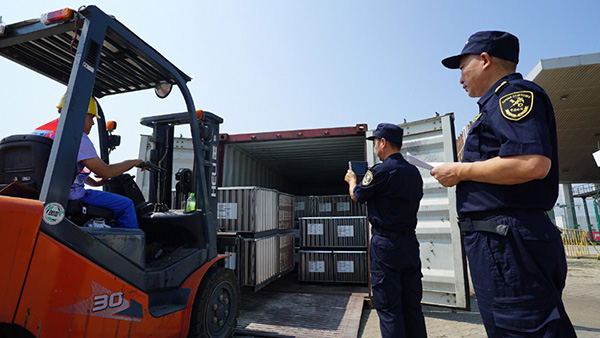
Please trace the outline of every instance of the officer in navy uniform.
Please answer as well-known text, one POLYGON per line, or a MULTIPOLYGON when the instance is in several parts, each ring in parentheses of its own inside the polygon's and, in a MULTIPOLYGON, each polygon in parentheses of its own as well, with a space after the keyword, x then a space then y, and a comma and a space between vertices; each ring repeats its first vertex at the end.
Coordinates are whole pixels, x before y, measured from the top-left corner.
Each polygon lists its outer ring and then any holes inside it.
POLYGON ((374 141, 374 150, 382 163, 369 168, 359 186, 355 174, 351 169, 346 173, 345 180, 349 185, 349 192, 353 200, 367 204, 368 216, 373 235, 370 248, 370 264, 374 306, 379 315, 382 338, 427 337, 425 323, 420 303, 422 298, 422 279, 419 243, 416 237, 417 213, 422 195, 422 179, 417 168, 407 162, 400 153, 402 144, 403 130, 397 125, 386 123, 378 124, 375 134, 367 139, 374 141))
POLYGON ((442 185, 448 187, 456 185, 457 205, 460 218, 459 225, 464 235, 464 244, 481 315, 489 337, 576 337, 575 331, 566 313, 561 298, 566 279, 567 265, 560 233, 545 213, 554 207, 558 194, 558 165, 556 123, 551 102, 544 90, 534 83, 523 79, 522 75, 515 72, 519 53, 519 41, 513 34, 497 31, 485 31, 472 34, 460 54, 441 60, 446 68, 461 70, 460 83, 470 97, 479 97, 479 111, 466 139, 462 163, 449 163, 434 168, 430 172, 442 185))

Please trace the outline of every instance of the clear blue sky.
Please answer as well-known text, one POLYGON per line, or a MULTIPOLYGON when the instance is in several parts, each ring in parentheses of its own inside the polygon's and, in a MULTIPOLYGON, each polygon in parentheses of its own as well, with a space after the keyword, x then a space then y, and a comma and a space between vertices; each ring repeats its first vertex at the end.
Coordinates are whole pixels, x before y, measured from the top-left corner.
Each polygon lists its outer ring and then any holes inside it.
MULTIPOLYGON (((136 1, 96 0, 94 4, 113 15, 194 79, 189 84, 197 109, 208 110, 225 118, 221 130, 229 134, 300 129, 353 126, 358 123, 367 123, 372 130, 379 122, 402 123, 404 119, 413 121, 451 112, 455 112, 457 132, 477 113, 476 100, 468 97, 459 84, 459 71, 446 69, 440 64, 441 59, 459 52, 470 34, 480 30, 506 30, 518 36, 521 42, 521 61, 517 69, 525 76, 542 59, 600 52, 600 1, 505 1, 501 2, 463 1, 410 1, 244 0, 136 1)), ((0 137, 29 132, 40 124, 56 117, 55 107, 65 90, 64 86, 0 57, 1 90, 0 107, 4 120, 0 125, 0 137)), ((175 90, 166 100, 158 100, 152 90, 100 99, 107 118, 118 121, 123 144, 114 153, 113 161, 137 157, 140 133, 150 133, 138 123, 141 116, 182 111, 185 107, 179 91, 175 90)), ((19 1, 3 1, 0 11, 5 24, 38 17, 41 13, 65 7, 76 9, 83 3, 66 0, 29 0, 26 7, 19 1)))

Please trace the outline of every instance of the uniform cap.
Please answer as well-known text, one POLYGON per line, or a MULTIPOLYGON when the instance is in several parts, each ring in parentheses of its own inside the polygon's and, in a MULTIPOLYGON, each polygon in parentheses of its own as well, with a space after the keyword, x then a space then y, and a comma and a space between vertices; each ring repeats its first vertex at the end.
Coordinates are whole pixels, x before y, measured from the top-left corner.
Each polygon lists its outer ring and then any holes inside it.
MULTIPOLYGON (((98 114, 97 104, 94 98, 92 97, 91 96, 90 101, 88 108, 88 112, 86 113, 94 115, 96 118, 100 119, 100 117, 98 114)), ((63 106, 66 93, 61 99, 59 103, 56 108, 61 109, 63 106)))
POLYGON ((460 54, 443 59, 442 63, 446 68, 455 69, 459 68, 462 57, 469 54, 480 54, 486 51, 489 55, 517 63, 519 60, 519 41, 517 37, 509 33, 500 31, 481 31, 471 35, 465 45, 460 54))
POLYGON ((373 135, 367 138, 368 140, 372 140, 376 138, 379 139, 385 138, 388 141, 396 144, 400 146, 402 145, 403 133, 403 129, 395 124, 387 123, 379 123, 373 135))

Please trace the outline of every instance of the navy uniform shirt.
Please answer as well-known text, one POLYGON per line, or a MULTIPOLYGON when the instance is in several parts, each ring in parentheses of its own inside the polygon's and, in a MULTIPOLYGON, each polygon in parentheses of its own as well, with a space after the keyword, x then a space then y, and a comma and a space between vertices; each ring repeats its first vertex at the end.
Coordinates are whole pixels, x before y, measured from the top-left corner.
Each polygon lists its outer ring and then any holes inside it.
POLYGON ((369 169, 361 183, 354 188, 354 195, 359 203, 367 202, 367 208, 370 222, 375 229, 386 231, 395 232, 415 229, 417 222, 416 214, 423 194, 422 187, 422 178, 417 168, 406 161, 400 153, 396 153, 389 156, 380 164, 376 165, 369 169))
POLYGON ((515 73, 504 77, 491 87, 478 101, 480 112, 471 128, 465 143, 463 162, 473 162, 485 160, 499 156, 524 155, 543 155, 551 160, 551 169, 545 178, 514 185, 501 185, 468 181, 462 181, 457 186, 457 205, 459 213, 463 213, 515 209, 528 209, 549 210, 553 207, 558 195, 558 162, 556 128, 554 113, 550 100, 542 88, 530 81, 524 80, 521 74, 515 73))

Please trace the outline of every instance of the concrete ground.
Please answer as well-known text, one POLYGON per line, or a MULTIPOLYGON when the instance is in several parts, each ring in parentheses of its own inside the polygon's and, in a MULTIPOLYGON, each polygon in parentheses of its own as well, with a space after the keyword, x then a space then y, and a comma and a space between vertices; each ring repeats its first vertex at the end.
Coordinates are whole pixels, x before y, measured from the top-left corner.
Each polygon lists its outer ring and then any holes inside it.
MULTIPOLYGON (((563 299, 567 311, 579 338, 591 338, 600 337, 600 260, 585 258, 568 258, 568 271, 566 287, 563 293, 563 299)), ((449 338, 457 338, 486 337, 485 331, 478 310, 476 296, 471 294, 471 312, 428 306, 423 307, 428 333, 428 337, 449 338)), ((359 338, 380 338, 379 321, 375 310, 363 309, 362 317, 358 335, 359 338)))
MULTIPOLYGON (((376 311, 363 306, 366 288, 340 285, 314 284, 297 283, 297 274, 291 273, 258 292, 244 291, 242 299, 239 323, 234 337, 245 338, 255 337, 286 338, 292 337, 313 338, 327 337, 332 338, 381 338, 378 317, 376 311)), ((569 258, 566 287, 563 293, 563 302, 580 338, 600 337, 600 260, 592 258, 569 258)), ((432 306, 423 306, 428 334, 430 338, 470 338, 486 336, 479 312, 476 296, 471 294, 471 311, 464 311, 432 306)))

